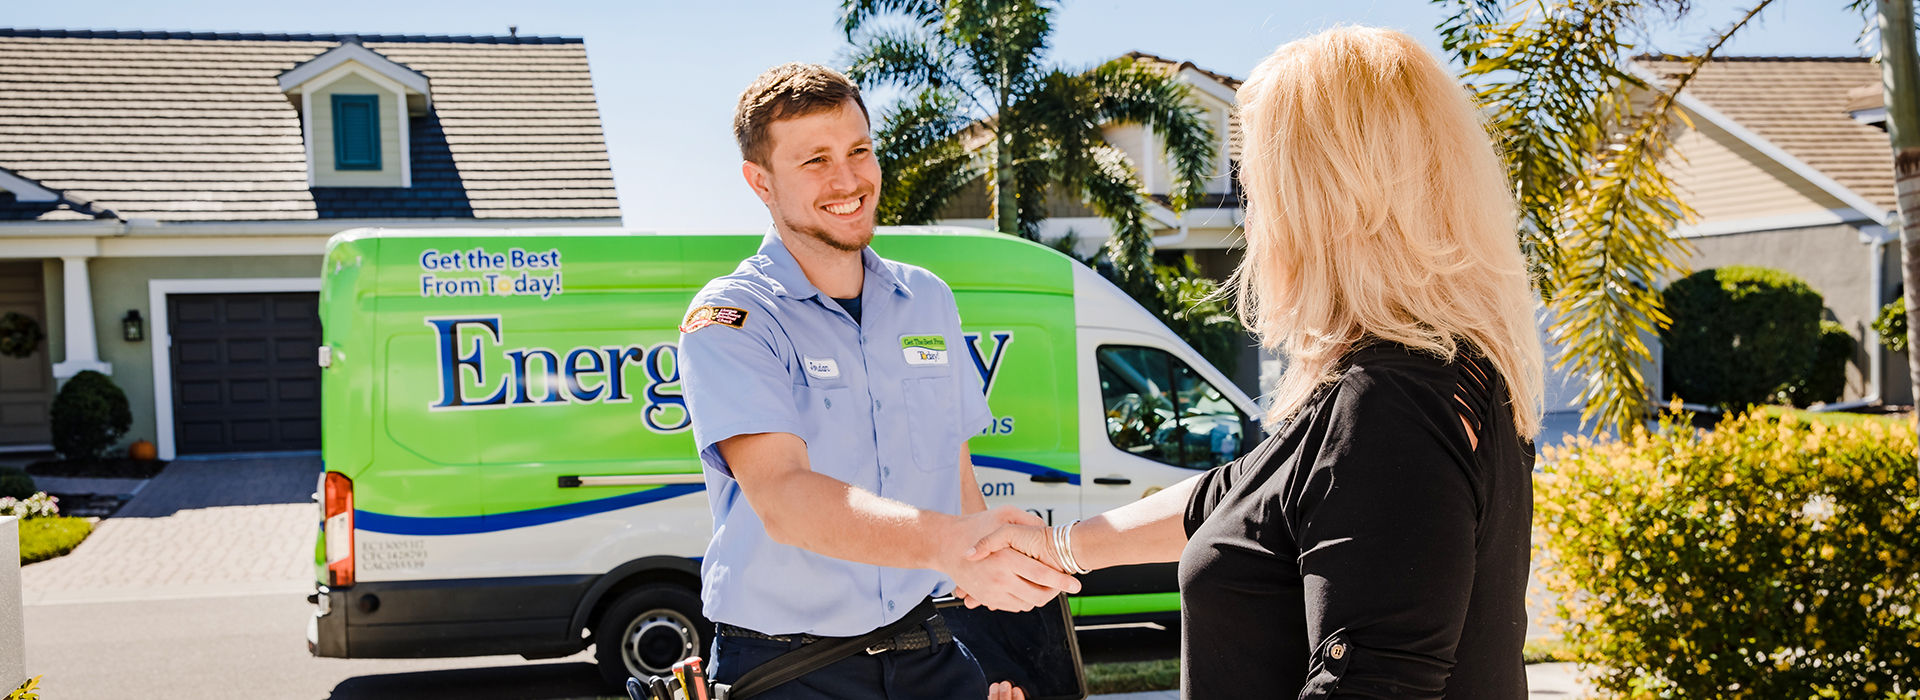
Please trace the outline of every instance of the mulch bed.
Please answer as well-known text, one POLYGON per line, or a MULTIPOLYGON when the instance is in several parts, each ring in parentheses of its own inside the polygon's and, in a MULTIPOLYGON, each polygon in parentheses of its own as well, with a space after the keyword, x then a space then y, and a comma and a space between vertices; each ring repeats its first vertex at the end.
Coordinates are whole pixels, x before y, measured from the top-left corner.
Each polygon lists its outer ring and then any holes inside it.
POLYGON ((26 468, 27 474, 35 476, 91 478, 151 478, 159 474, 169 462, 160 460, 143 461, 122 457, 110 457, 89 461, 47 460, 31 463, 26 468))

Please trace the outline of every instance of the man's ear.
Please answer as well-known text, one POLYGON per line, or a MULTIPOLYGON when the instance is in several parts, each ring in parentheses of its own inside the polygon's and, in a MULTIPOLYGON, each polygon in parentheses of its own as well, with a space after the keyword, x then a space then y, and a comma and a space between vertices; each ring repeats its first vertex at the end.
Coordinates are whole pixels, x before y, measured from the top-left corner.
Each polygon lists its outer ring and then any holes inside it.
POLYGON ((751 160, 742 160, 742 175, 749 186, 765 205, 772 206, 772 194, 770 181, 771 173, 763 166, 751 160))

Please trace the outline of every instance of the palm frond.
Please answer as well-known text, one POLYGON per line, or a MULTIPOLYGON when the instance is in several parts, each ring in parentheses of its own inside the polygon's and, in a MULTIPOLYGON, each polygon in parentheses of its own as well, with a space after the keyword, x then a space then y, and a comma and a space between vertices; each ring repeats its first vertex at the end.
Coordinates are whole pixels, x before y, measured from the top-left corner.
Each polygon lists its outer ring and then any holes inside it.
POLYGON ((952 64, 947 47, 917 31, 898 28, 865 33, 853 48, 846 73, 849 79, 865 87, 892 86, 911 87, 925 85, 935 88, 957 87, 951 74, 952 64))
POLYGON ((1114 223, 1114 233, 1108 244, 1108 254, 1123 280, 1151 274, 1152 250, 1151 235, 1146 224, 1146 194, 1134 166, 1124 152, 1111 146, 1101 145, 1091 150, 1090 159, 1093 164, 1078 183, 1089 205, 1098 214, 1114 223))
POLYGON ((839 24, 849 42, 854 41, 856 35, 872 21, 887 16, 903 16, 924 27, 932 27, 938 25, 943 16, 943 3, 938 0, 843 0, 840 4, 840 17, 839 24))
POLYGON ((1081 76, 1094 102, 1094 115, 1099 121, 1117 123, 1131 122, 1145 125, 1161 139, 1173 176, 1169 198, 1174 211, 1181 211, 1205 195, 1207 179, 1216 171, 1215 155, 1219 151, 1217 138, 1193 98, 1191 88, 1184 82, 1127 57, 1103 64, 1081 76))
POLYGON ((877 213, 881 224, 932 224, 953 197, 986 172, 984 160, 979 153, 966 147, 962 136, 972 123, 959 108, 961 98, 952 91, 928 87, 917 91, 884 116, 876 138, 876 151, 882 169, 882 191, 877 213))

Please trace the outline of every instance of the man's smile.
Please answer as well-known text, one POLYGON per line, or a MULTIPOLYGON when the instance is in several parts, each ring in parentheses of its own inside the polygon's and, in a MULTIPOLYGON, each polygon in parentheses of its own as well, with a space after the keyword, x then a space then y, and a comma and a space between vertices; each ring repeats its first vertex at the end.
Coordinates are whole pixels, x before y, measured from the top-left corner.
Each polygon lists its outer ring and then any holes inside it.
POLYGON ((862 195, 843 201, 825 204, 821 208, 832 214, 839 216, 845 216, 857 213, 862 207, 866 196, 862 195))

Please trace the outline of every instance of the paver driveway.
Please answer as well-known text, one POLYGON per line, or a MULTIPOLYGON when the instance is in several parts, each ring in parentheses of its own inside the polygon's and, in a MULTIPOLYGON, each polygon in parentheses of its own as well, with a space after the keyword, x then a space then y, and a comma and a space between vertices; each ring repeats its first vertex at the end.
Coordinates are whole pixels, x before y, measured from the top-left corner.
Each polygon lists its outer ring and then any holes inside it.
POLYGON ((23 596, 27 605, 200 597, 260 593, 303 593, 311 591, 316 508, 310 501, 321 469, 318 455, 296 455, 223 459, 190 459, 173 462, 69 555, 23 568, 23 596))

